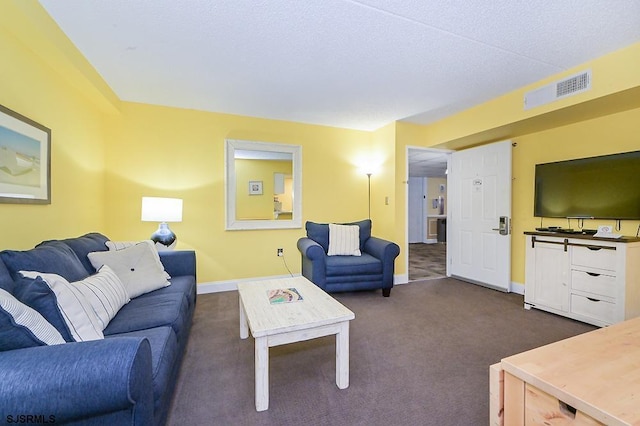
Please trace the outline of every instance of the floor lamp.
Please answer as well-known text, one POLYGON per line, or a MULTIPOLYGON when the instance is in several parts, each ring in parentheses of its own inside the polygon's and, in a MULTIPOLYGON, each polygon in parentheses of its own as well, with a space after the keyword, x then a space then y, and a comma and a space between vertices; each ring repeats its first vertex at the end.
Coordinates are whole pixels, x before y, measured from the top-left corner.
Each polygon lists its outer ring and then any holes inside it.
POLYGON ((368 178, 368 218, 371 219, 371 177, 372 173, 370 172, 366 173, 366 174, 368 178))

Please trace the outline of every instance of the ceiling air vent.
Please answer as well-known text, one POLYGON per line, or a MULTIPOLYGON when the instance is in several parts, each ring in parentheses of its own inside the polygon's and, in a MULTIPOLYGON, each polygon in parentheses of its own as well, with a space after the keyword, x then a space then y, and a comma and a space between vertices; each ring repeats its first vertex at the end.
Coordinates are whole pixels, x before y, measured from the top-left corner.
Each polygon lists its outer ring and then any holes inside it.
POLYGON ((587 70, 564 79, 539 88, 526 93, 524 97, 524 109, 526 110, 552 102, 562 98, 583 92, 591 88, 591 70, 587 70))

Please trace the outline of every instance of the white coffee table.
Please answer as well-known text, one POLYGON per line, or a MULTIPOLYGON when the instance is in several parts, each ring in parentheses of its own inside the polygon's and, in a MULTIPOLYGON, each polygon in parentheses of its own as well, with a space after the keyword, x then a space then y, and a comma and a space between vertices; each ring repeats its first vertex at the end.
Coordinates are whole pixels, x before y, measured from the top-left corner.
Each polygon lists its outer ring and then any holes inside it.
POLYGON ((240 338, 246 339, 250 330, 255 340, 255 402, 257 411, 267 410, 269 403, 269 348, 275 346, 336 334, 336 384, 341 390, 349 387, 349 321, 355 318, 354 313, 338 302, 314 284, 302 276, 296 277, 242 283, 238 284, 240 319, 240 338), (268 291, 274 289, 287 289, 294 288, 302 295, 303 300, 285 303, 271 304, 268 298, 268 291))

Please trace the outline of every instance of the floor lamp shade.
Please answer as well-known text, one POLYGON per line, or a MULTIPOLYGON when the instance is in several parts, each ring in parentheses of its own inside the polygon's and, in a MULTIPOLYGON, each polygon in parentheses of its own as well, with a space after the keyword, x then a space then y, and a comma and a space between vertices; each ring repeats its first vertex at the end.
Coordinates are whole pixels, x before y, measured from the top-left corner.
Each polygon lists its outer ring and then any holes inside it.
POLYGON ((175 198, 142 197, 142 206, 141 221, 159 222, 159 228, 151 235, 150 239, 156 243, 156 247, 161 250, 173 249, 177 242, 177 237, 169 227, 168 222, 182 222, 182 214, 183 200, 175 198))

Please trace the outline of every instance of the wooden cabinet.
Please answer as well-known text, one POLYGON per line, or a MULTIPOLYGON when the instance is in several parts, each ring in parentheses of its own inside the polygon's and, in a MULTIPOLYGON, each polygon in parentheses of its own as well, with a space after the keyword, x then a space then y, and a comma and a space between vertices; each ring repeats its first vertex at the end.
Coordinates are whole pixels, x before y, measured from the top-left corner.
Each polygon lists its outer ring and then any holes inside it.
POLYGON ((608 327, 602 328, 505 358, 490 367, 490 426, 556 425, 640 425, 640 376, 637 372, 640 355, 640 318, 635 318, 608 327))
MULTIPOLYGON (((504 400, 496 402, 491 401, 492 409, 490 407, 490 426, 545 426, 549 425, 576 426, 602 426, 606 425, 572 406, 528 383, 518 377, 506 372, 502 371, 503 379, 501 392, 504 400), (497 407, 502 408, 500 412, 497 407)), ((495 370, 502 368, 501 364, 496 364, 490 367, 495 370)))
POLYGON ((604 425, 604 424, 552 396, 529 384, 525 384, 524 426, 541 425, 550 425, 554 424, 563 425, 580 425, 584 426, 591 425, 604 425))
POLYGON ((567 236, 563 235, 531 232, 526 234, 525 295, 525 308, 535 308, 548 311, 599 326, 606 326, 640 315, 640 238, 626 238, 618 240, 607 240, 586 236, 567 236))

